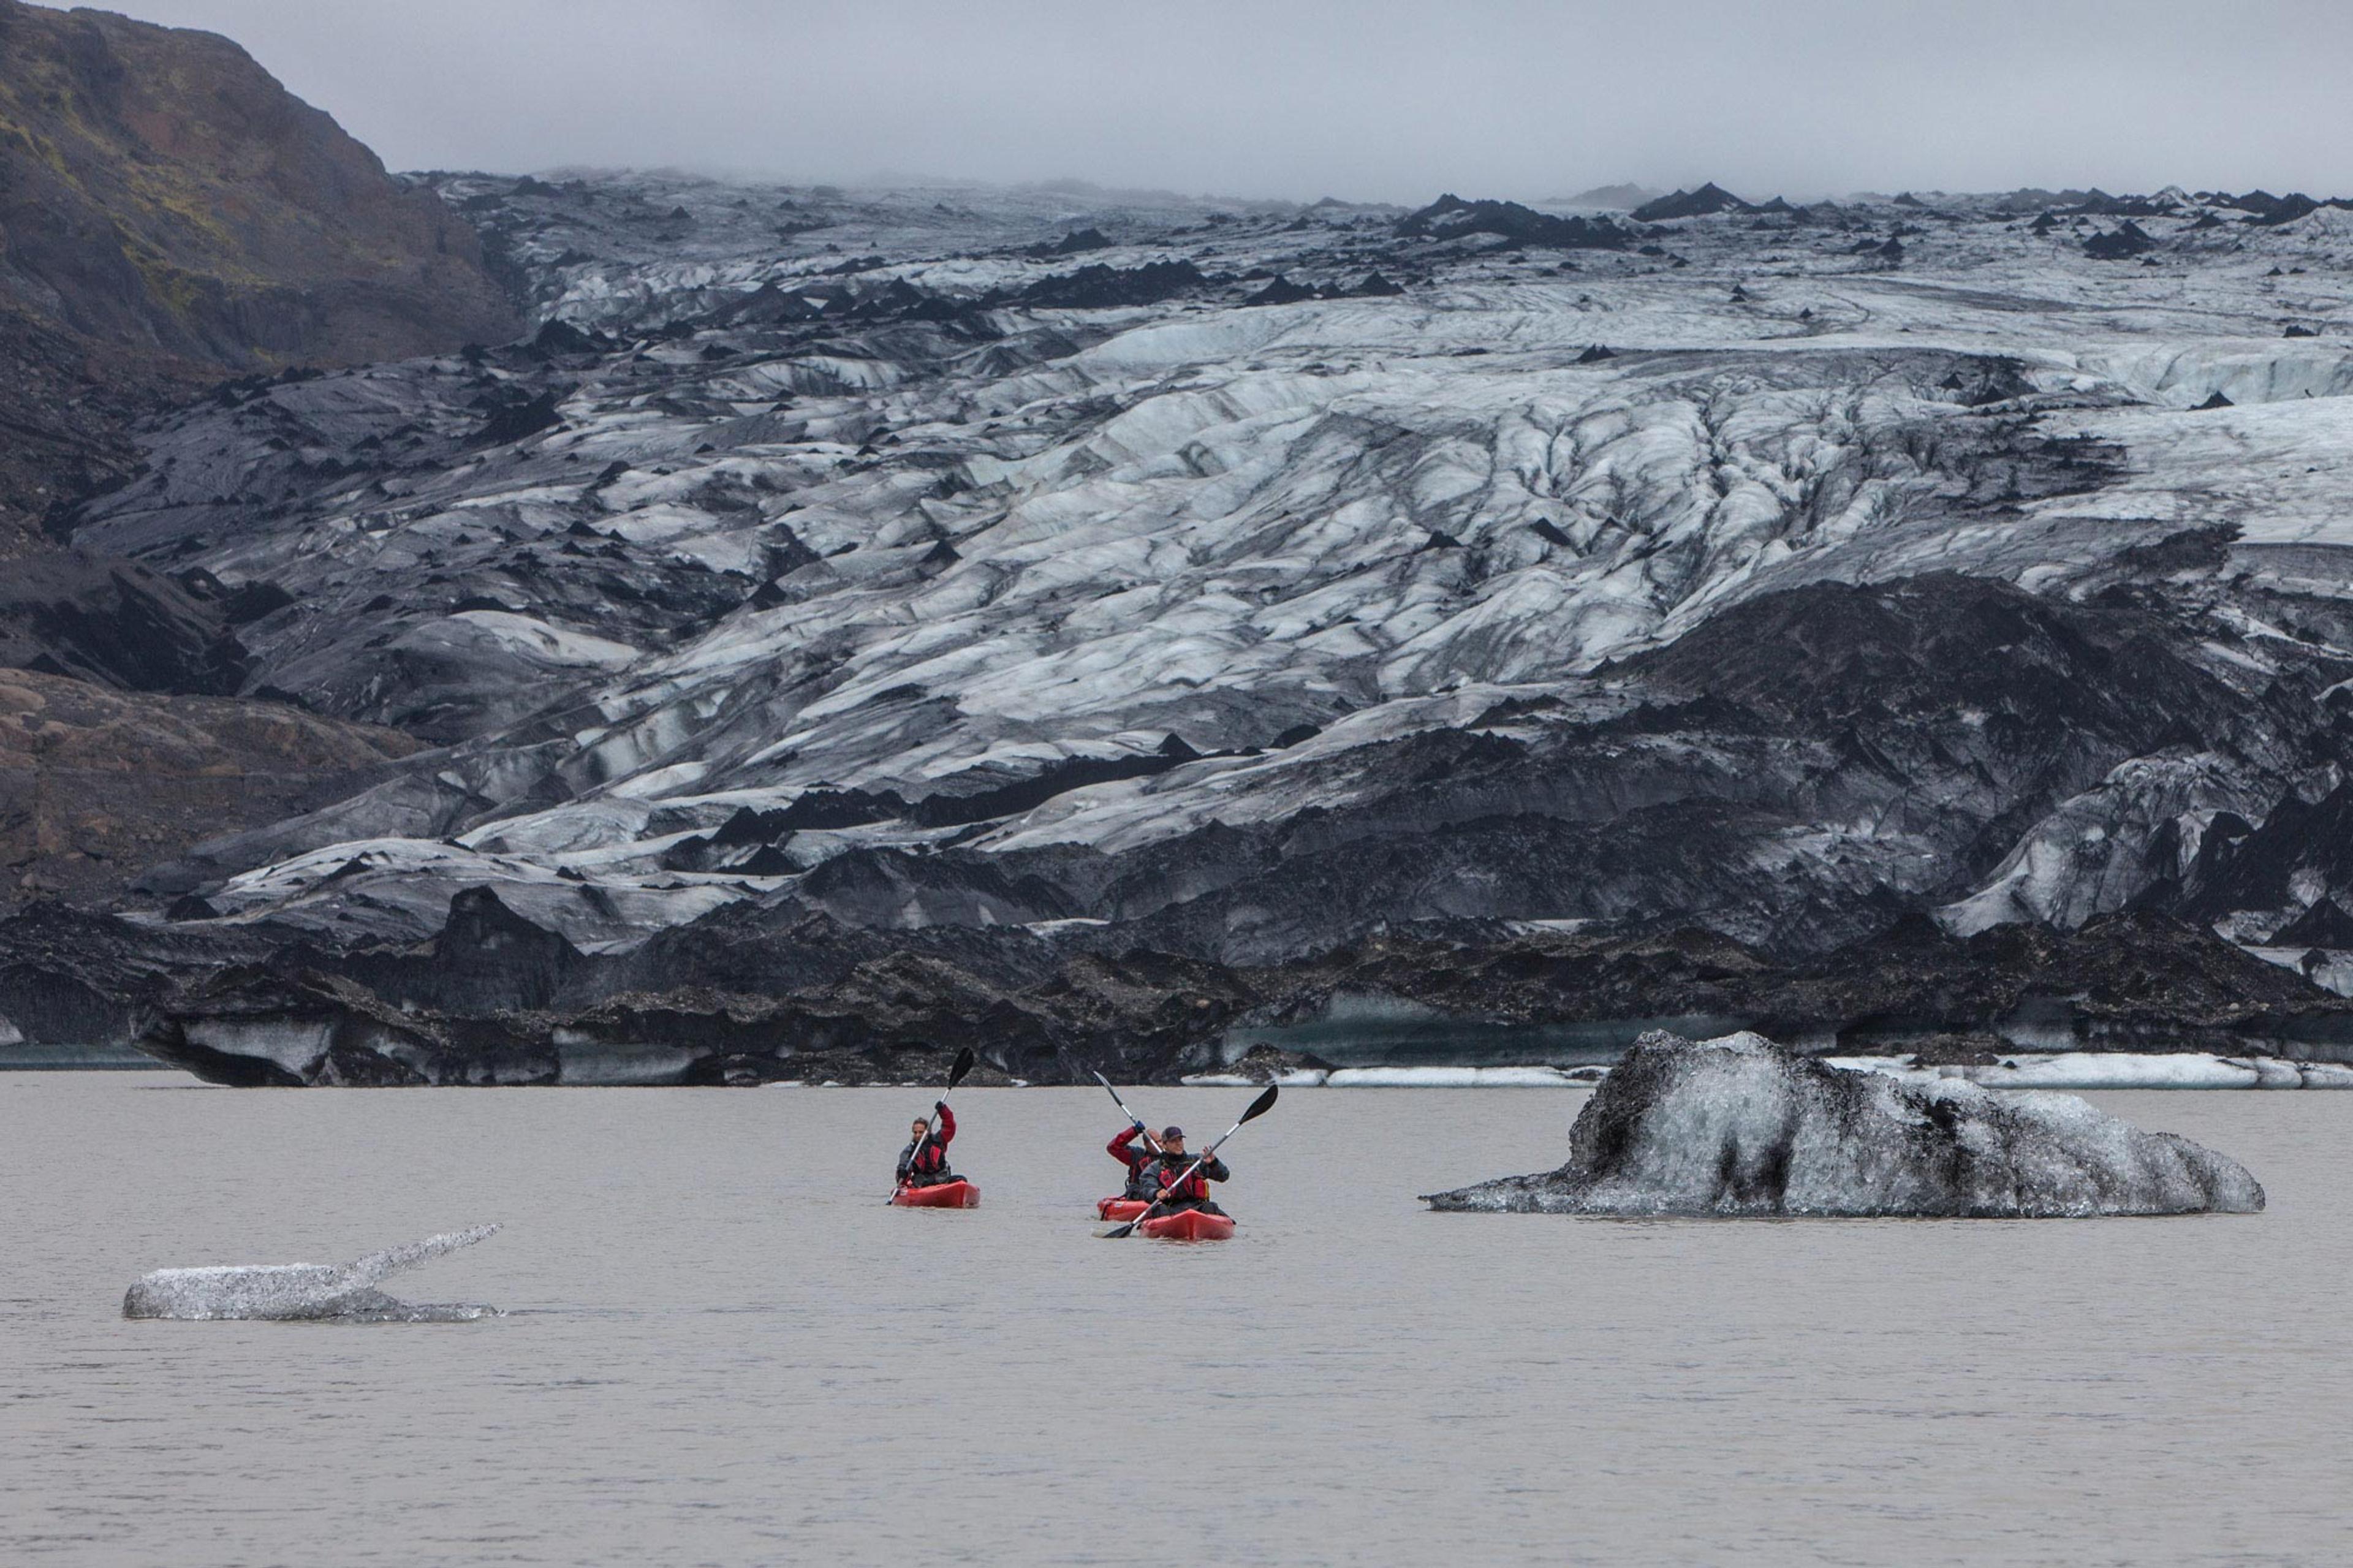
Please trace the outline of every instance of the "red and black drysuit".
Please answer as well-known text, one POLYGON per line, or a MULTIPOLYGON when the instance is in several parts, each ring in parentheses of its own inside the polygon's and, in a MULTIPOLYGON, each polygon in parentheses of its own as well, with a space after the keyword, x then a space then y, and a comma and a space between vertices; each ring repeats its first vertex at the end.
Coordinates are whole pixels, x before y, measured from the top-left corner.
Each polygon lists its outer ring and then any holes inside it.
POLYGON ((1128 1197, 1154 1202, 1164 1185, 1171 1188, 1169 1199, 1160 1206, 1162 1214, 1194 1208, 1218 1215, 1225 1213, 1209 1196, 1208 1183, 1229 1180, 1230 1173, 1223 1162, 1212 1156, 1194 1169, 1198 1156, 1188 1153, 1179 1155, 1133 1147, 1142 1131, 1133 1125, 1109 1142, 1108 1152, 1129 1167, 1128 1197))
POLYGON ((945 1149, 955 1134, 956 1123, 952 1111, 944 1101, 935 1105, 937 1125, 928 1139, 912 1139, 897 1159, 897 1177, 901 1186, 932 1186, 959 1180, 949 1167, 945 1149))
POLYGON ((1154 1147, 1134 1148, 1135 1142, 1145 1133, 1140 1126, 1131 1125, 1113 1137, 1107 1145, 1108 1153, 1126 1165, 1128 1174, 1124 1197, 1132 1200, 1150 1201, 1156 1196, 1158 1150, 1154 1147))

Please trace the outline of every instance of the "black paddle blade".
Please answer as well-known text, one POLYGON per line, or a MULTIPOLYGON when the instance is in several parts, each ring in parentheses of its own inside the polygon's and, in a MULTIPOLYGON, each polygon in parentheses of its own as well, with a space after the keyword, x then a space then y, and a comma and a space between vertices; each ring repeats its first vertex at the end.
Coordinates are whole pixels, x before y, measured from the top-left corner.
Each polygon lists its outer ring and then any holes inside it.
POLYGON ((1279 1086, 1270 1085, 1261 1095, 1257 1098, 1240 1118, 1237 1126, 1261 1116, 1272 1108, 1279 1097, 1279 1086))
POLYGON ((961 1083, 976 1065, 976 1054, 969 1047, 959 1050, 947 1082, 948 1089, 952 1089, 961 1083))
POLYGON ((1132 1115, 1117 1089, 1107 1078, 1098 1070, 1092 1072, 1093 1076, 1113 1100, 1124 1115, 1132 1115))

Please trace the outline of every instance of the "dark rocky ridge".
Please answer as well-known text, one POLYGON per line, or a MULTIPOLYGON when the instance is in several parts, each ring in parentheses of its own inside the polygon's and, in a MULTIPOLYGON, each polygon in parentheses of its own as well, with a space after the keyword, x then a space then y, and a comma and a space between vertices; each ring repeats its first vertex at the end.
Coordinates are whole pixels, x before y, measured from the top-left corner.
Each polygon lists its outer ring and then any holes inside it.
POLYGON ((1540 213, 1514 202, 1488 200, 1465 201, 1449 193, 1396 222, 1395 231, 1399 237, 1445 240, 1480 235, 1494 236, 1517 244, 1570 249, 1615 249, 1631 242, 1628 232, 1607 217, 1560 216, 1540 213))
POLYGON ((1155 303, 1206 288, 1208 281, 1188 259, 1150 262, 1126 270, 1099 264, 1081 268, 1073 273, 1039 279, 1025 286, 1016 297, 1020 303, 1045 308, 1103 309, 1155 303))
MULTIPOLYGON (((630 954, 590 955, 516 917, 486 892, 461 896, 442 935, 415 949, 335 952, 247 931, 229 947, 116 922, 81 940, 113 955, 70 984, 33 963, 0 966, 0 1014, 22 1009, 27 1037, 89 1026, 93 995, 137 994, 135 1043, 167 1060, 225 1082, 897 1081, 949 1042, 974 1044, 996 1068, 1033 1081, 1083 1082, 1092 1069, 1152 1082, 1219 1068, 1239 1048, 1229 1032, 1314 1021, 1343 997, 1410 1003, 1460 1021, 1464 1031, 1662 1016, 1721 1017, 1840 1051, 1909 1051, 1924 1039, 1967 1035, 2052 1047, 2340 1052, 2353 1045, 2353 1004, 2179 922, 2150 915, 2109 917, 2072 934, 2010 926, 1959 941, 1920 921, 1806 963, 1789 964, 1701 930, 1563 934, 1491 921, 1405 929, 1287 964, 1231 966, 1134 947, 1116 927, 1050 939, 1016 928, 871 931, 815 916, 731 910, 669 932, 630 954), (285 1058, 288 1027, 310 1055, 285 1058)), ((0 926, 0 952, 49 940, 18 923, 0 926)))
MULTIPOLYGON (((1629 216, 1638 223, 1657 223, 1727 212, 1743 213, 1763 210, 1746 202, 1710 181, 1694 190, 1680 190, 1633 208, 1629 216)), ((1776 210, 1789 211, 1785 202, 1776 210)))

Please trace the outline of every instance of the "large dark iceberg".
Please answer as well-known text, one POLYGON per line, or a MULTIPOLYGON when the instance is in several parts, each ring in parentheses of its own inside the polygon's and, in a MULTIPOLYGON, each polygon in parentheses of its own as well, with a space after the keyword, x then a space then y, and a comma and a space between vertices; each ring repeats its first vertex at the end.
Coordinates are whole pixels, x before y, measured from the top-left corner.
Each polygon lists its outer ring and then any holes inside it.
POLYGON ((2144 1132, 2070 1095, 1989 1089, 1951 1080, 1922 1085, 1829 1066, 1747 1033, 1698 1044, 1657 1030, 1642 1037, 1587 1103, 1571 1130, 1571 1158, 1556 1170, 1425 1195, 1433 1209, 1633 1216, 1889 1216, 2025 1218, 2262 1211, 2263 1190, 2240 1164, 2175 1134, 2144 1132))

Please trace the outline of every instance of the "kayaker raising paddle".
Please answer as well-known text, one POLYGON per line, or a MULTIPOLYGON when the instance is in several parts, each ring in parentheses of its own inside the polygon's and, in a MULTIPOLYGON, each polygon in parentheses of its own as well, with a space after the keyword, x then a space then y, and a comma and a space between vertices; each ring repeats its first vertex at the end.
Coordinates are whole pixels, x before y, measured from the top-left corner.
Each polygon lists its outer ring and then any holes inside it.
POLYGON ((1157 1195, 1159 1147, 1152 1139, 1142 1121, 1136 1120, 1107 1143, 1107 1152, 1127 1167, 1127 1179, 1123 1196, 1128 1200, 1148 1203, 1157 1195), (1141 1138, 1145 1146, 1139 1150, 1133 1145, 1141 1138))
POLYGON ((960 1179, 949 1168, 945 1147, 955 1136, 956 1123, 954 1114, 944 1100, 935 1103, 936 1128, 932 1119, 914 1119, 911 1139, 897 1159, 897 1177, 900 1187, 931 1187, 954 1183, 960 1179))
POLYGON ((1160 1213, 1197 1209, 1206 1214, 1222 1215, 1226 1213, 1210 1198, 1208 1183, 1228 1181, 1231 1174, 1222 1161, 1212 1155, 1196 1166, 1195 1157, 1187 1152, 1183 1130, 1172 1125, 1162 1130, 1155 1149, 1138 1150, 1132 1146, 1139 1137, 1153 1143, 1141 1121, 1136 1121, 1107 1145, 1110 1152, 1129 1166, 1128 1197, 1157 1202, 1160 1213))

